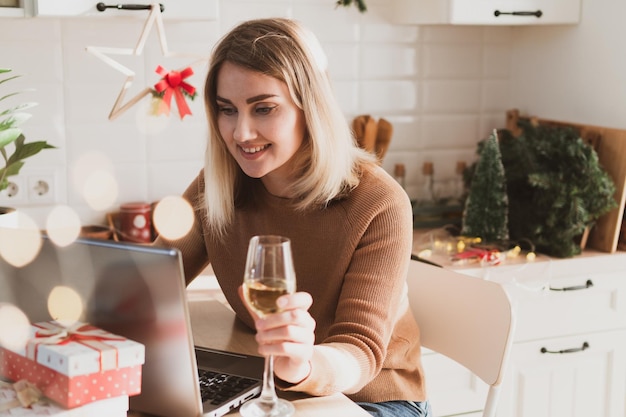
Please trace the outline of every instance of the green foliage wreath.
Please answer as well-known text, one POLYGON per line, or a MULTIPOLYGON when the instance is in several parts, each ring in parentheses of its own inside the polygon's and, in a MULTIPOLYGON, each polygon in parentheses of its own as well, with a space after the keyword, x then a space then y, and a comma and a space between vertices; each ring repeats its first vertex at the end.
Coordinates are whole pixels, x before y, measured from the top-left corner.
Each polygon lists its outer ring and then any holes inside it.
MULTIPOLYGON (((614 196, 615 186, 611 178, 603 168, 593 147, 583 141, 576 129, 569 127, 545 125, 533 125, 529 120, 522 119, 517 123, 522 130, 521 136, 516 137, 508 130, 499 130, 500 148, 506 177, 509 206, 508 218, 510 240, 528 239, 534 243, 538 251, 557 257, 571 257, 581 252, 580 244, 576 242, 587 227, 592 227, 598 218, 617 206, 614 196)), ((481 142, 479 149, 485 145, 481 142)), ((471 173, 467 178, 471 181, 471 173)))

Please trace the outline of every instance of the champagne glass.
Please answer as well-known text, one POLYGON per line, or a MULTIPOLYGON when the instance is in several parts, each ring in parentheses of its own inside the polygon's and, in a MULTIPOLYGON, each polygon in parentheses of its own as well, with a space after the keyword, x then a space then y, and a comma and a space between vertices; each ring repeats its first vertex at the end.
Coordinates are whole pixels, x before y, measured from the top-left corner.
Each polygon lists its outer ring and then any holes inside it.
MULTIPOLYGON (((262 316, 279 312, 276 301, 281 295, 295 292, 296 280, 292 257, 290 239, 281 236, 269 235, 253 236, 249 243, 244 276, 244 291, 246 302, 256 313, 262 316)), ((290 402, 277 397, 275 389, 273 373, 273 355, 265 357, 265 362, 262 391, 259 397, 243 404, 240 409, 241 415, 245 417, 286 417, 294 415, 295 409, 290 402)))

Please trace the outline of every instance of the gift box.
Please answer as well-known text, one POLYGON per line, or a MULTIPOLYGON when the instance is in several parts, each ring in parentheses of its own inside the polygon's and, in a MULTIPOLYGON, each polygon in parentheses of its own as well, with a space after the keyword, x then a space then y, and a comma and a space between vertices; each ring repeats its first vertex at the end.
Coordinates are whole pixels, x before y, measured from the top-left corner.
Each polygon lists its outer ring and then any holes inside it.
POLYGON ((0 376, 13 381, 26 380, 34 384, 42 391, 43 395, 67 408, 78 407, 99 400, 119 396, 132 396, 141 393, 141 372, 145 357, 144 345, 84 323, 77 323, 68 327, 53 321, 31 324, 31 336, 25 348, 18 350, 11 350, 0 347, 0 376))
POLYGON ((65 408, 46 398, 39 398, 33 403, 26 406, 22 406, 16 389, 12 388, 12 384, 2 384, 0 387, 0 417, 33 416, 75 417, 126 417, 129 406, 128 396, 119 396, 92 402, 88 404, 70 409, 65 408))

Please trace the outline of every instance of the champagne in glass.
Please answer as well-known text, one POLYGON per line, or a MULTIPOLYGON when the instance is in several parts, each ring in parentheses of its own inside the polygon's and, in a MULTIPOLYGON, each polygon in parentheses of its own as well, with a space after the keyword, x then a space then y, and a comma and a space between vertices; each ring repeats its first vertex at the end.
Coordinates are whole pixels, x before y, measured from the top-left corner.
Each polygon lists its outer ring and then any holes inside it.
MULTIPOLYGON (((295 273, 292 258, 290 240, 281 236, 265 235, 251 237, 248 249, 244 278, 244 295, 249 306, 258 314, 262 316, 279 312, 276 301, 281 295, 293 293, 295 289, 295 273)), ((274 384, 273 373, 273 357, 269 356, 265 358, 262 392, 260 396, 243 404, 240 409, 241 415, 245 417, 288 417, 293 415, 295 411, 294 406, 288 401, 277 397, 274 384)))

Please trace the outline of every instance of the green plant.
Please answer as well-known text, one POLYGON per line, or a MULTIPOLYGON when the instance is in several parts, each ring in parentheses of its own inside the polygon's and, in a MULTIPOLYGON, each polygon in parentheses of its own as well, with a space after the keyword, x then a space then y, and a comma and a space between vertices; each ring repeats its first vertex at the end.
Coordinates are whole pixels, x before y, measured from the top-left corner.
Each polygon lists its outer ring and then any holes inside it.
MULTIPOLYGON (((45 141, 25 142, 25 137, 20 126, 32 116, 28 113, 22 111, 35 106, 38 103, 28 102, 4 110, 0 110, 0 154, 4 161, 4 165, 0 170, 0 191, 4 190, 8 186, 9 182, 8 178, 19 173, 24 164, 24 160, 35 155, 44 149, 56 148, 45 141), (12 154, 7 153, 10 146, 13 150, 12 154)), ((0 80, 0 85, 20 77, 19 75, 14 75, 0 80)), ((0 101, 21 93, 22 92, 13 92, 5 95, 0 95, 0 101)), ((11 72, 11 69, 6 69, 0 68, 0 75, 11 72)))
POLYGON ((367 6, 366 8, 365 0, 337 0, 336 3, 336 7, 343 6, 347 7, 353 4, 353 3, 357 6, 359 11, 362 13, 367 11, 367 6))

